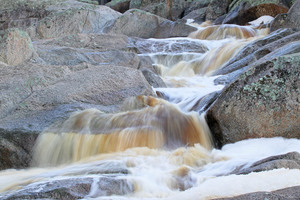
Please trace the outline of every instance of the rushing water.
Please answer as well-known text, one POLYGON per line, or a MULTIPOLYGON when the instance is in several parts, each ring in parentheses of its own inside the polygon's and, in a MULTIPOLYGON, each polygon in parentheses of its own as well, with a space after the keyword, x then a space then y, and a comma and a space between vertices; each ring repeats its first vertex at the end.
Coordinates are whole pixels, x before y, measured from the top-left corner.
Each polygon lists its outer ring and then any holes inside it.
MULTIPOLYGON (((199 26, 198 31, 190 35, 192 41, 196 40, 206 46, 209 50, 205 53, 167 52, 163 50, 158 53, 148 53, 155 63, 156 68, 169 88, 155 88, 156 92, 166 100, 153 97, 140 96, 129 99, 124 103, 124 112, 113 114, 107 114, 95 109, 91 109, 75 113, 67 120, 49 128, 39 137, 35 149, 33 168, 21 170, 7 170, 0 172, 0 192, 6 197, 15 191, 23 191, 38 192, 46 189, 52 184, 69 185, 68 181, 89 184, 89 189, 83 199, 209 199, 221 197, 228 197, 240 194, 259 191, 270 191, 291 186, 300 185, 300 170, 280 169, 243 175, 235 175, 231 173, 236 169, 249 166, 257 160, 270 156, 295 151, 300 152, 300 141, 296 139, 270 138, 253 139, 226 145, 220 150, 214 149, 212 145, 212 139, 204 118, 204 114, 199 103, 205 95, 223 89, 222 85, 214 85, 213 80, 217 77, 210 77, 213 71, 219 68, 237 53, 244 46, 255 39, 264 35, 266 31, 232 25, 214 26, 208 24, 199 26)), ((173 44, 175 39, 164 39, 166 43, 173 44)), ((176 40, 185 40, 188 38, 176 38, 176 40)), ((154 42, 158 39, 148 39, 154 42)))

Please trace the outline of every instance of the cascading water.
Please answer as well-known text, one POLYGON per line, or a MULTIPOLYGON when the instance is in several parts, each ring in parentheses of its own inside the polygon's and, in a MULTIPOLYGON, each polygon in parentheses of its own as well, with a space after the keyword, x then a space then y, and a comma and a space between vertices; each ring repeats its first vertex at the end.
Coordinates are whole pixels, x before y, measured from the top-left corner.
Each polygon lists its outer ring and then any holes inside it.
MULTIPOLYGON (((51 127, 40 135, 36 144, 34 157, 33 168, 24 170, 7 170, 0 172, 0 197, 9 198, 16 190, 21 191, 25 194, 19 198, 35 193, 37 198, 44 198, 38 195, 39 191, 50 190, 51 185, 59 185, 72 191, 74 187, 81 187, 79 197, 85 199, 139 199, 143 198, 160 199, 211 199, 221 197, 228 197, 240 194, 263 190, 270 191, 300 184, 300 170, 281 169, 245 175, 237 175, 231 174, 236 168, 248 166, 254 162, 265 157, 294 151, 300 152, 300 141, 295 139, 288 140, 281 138, 247 140, 224 146, 222 150, 213 149, 209 130, 204 119, 203 108, 199 103, 204 96, 213 92, 221 90, 224 86, 214 85, 213 80, 217 77, 210 77, 213 71, 219 68, 237 53, 242 47, 258 37, 264 36, 265 32, 246 27, 231 25, 214 26, 208 24, 199 26, 198 31, 190 35, 191 40, 196 40, 209 50, 205 53, 180 52, 172 53, 167 47, 159 52, 143 54, 152 58, 157 69, 169 88, 155 88, 156 92, 166 100, 153 97, 141 96, 127 100, 123 107, 126 111, 115 114, 107 114, 95 109, 91 109, 75 113, 67 120, 51 127)), ((174 44, 174 39, 164 39, 166 43, 174 44)), ((158 39, 148 39, 149 43, 158 39)))

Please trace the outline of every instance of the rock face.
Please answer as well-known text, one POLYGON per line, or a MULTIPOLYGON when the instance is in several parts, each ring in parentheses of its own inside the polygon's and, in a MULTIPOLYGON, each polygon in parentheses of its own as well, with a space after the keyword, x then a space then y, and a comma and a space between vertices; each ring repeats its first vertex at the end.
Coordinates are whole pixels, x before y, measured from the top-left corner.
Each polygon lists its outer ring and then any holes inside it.
POLYGON ((298 96, 299 92, 300 68, 300 53, 296 53, 288 55, 277 57, 257 64, 253 66, 245 72, 235 81, 224 89, 221 95, 209 110, 207 114, 208 123, 216 140, 216 145, 219 147, 227 143, 231 143, 245 139, 251 138, 270 137, 275 137, 280 136, 288 138, 299 138, 300 134, 299 100, 298 96))
POLYGON ((299 28, 300 26, 300 0, 297 0, 290 9, 287 14, 282 14, 277 16, 271 24, 271 32, 276 30, 280 28, 299 28))
POLYGON ((1 61, 8 64, 9 65, 17 65, 31 58, 33 54, 34 51, 32 43, 30 38, 27 33, 18 29, 8 29, 8 30, 0 32, 0 61, 1 61))
POLYGON ((106 27, 105 32, 111 34, 123 34, 131 37, 150 38, 161 38, 186 36, 197 29, 182 22, 173 22, 171 21, 141 10, 136 9, 132 9, 124 13, 121 17, 120 17, 110 26, 106 27))

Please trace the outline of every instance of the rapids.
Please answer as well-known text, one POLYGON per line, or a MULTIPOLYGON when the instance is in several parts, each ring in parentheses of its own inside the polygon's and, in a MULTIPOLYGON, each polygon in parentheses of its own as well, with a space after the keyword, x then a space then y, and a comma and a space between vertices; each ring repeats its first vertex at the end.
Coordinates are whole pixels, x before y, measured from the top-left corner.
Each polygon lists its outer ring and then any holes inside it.
MULTIPOLYGON (((280 169, 254 173, 246 175, 233 175, 233 171, 238 168, 245 168, 255 162, 266 157, 294 151, 300 152, 300 141, 296 139, 270 138, 252 139, 226 145, 220 150, 214 149, 209 129, 204 118, 205 113, 203 108, 205 104, 200 103, 202 98, 207 95, 221 90, 223 86, 214 84, 215 77, 209 76, 217 69, 221 67, 243 47, 250 42, 267 34, 267 30, 257 30, 253 28, 234 25, 213 26, 207 23, 201 26, 196 25, 199 30, 190 34, 190 40, 196 40, 206 46, 208 51, 204 53, 178 52, 174 53, 164 50, 160 52, 141 55, 151 57, 157 70, 169 88, 154 88, 157 94, 164 98, 140 96, 126 100, 123 106, 123 112, 110 114, 94 109, 85 110, 73 114, 65 121, 57 123, 50 127, 41 134, 36 143, 32 168, 20 170, 11 169, 0 172, 0 198, 9 198, 16 191, 37 193, 48 188, 52 184, 68 185, 67 181, 82 183, 90 185, 89 191, 81 198, 88 199, 209 199, 223 197, 228 197, 251 192, 262 191, 270 191, 292 186, 300 185, 300 170, 280 169)), ((174 43, 174 39, 161 39, 168 43, 174 43)), ((148 39, 149 43, 159 39, 148 39)))

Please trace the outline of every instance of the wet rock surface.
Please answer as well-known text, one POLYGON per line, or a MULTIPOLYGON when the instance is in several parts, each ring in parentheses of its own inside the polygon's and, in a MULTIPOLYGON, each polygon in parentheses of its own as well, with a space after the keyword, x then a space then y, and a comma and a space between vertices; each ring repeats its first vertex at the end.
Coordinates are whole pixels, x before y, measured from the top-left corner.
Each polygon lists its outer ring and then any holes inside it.
POLYGON ((6 200, 19 199, 78 199, 88 197, 90 198, 95 197, 107 196, 116 195, 125 195, 129 193, 133 192, 133 186, 128 182, 125 179, 113 177, 107 177, 103 176, 98 178, 86 177, 80 178, 76 177, 72 178, 62 178, 58 180, 47 181, 38 183, 30 184, 19 190, 11 193, 12 194, 2 196, 1 198, 6 200))
POLYGON ((241 168, 236 170, 231 173, 235 174, 248 174, 254 172, 258 172, 265 171, 282 168, 291 169, 300 169, 300 154, 297 152, 292 152, 285 154, 281 155, 273 156, 263 159, 254 163, 249 167, 242 166, 241 168))
POLYGON ((296 187, 291 187, 279 190, 268 192, 258 192, 246 194, 234 197, 226 198, 221 198, 217 200, 246 200, 251 199, 255 200, 266 199, 287 200, 295 200, 299 199, 300 193, 300 186, 294 186, 296 187))
POLYGON ((209 50, 208 49, 203 43, 196 40, 190 40, 183 38, 165 40, 153 39, 129 38, 129 47, 134 48, 136 52, 140 54, 161 53, 180 53, 184 52, 199 53, 204 53, 209 50))

